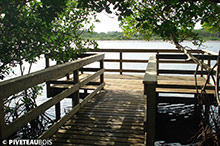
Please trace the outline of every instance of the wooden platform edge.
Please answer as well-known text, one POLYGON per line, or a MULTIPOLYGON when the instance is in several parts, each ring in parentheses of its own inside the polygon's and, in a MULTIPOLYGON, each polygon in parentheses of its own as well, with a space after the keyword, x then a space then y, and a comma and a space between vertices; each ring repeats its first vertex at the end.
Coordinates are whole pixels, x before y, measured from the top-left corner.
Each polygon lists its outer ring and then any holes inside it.
POLYGON ((73 107, 73 109, 61 119, 55 124, 46 131, 41 135, 37 138, 40 139, 45 139, 49 138, 68 120, 82 108, 91 98, 95 96, 98 92, 99 91, 104 88, 105 84, 106 83, 103 83, 96 88, 98 89, 96 89, 91 93, 80 103, 73 107))
POLYGON ((144 86, 144 95, 146 95, 146 102, 147 102, 146 106, 145 117, 147 119, 143 119, 145 120, 145 132, 146 136, 145 143, 147 146, 154 146, 155 136, 155 130, 156 112, 156 96, 157 76, 157 62, 156 55, 151 55, 153 56, 150 56, 149 60, 145 74, 143 82, 144 86))

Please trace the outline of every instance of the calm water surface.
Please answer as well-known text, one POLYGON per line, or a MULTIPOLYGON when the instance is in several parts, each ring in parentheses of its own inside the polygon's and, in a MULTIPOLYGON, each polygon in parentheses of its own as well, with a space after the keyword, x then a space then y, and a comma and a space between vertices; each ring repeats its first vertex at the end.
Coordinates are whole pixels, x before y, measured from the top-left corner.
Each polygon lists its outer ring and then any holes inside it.
MULTIPOLYGON (((174 45, 168 42, 158 41, 141 41, 139 40, 135 41, 131 40, 133 41, 127 40, 129 41, 98 41, 99 47, 99 48, 108 49, 176 49, 174 45)), ((220 49, 220 41, 208 41, 200 48, 205 49, 206 49, 217 53, 220 49)), ((144 53, 124 53, 123 56, 124 59, 149 59, 147 58, 151 55, 150 54, 144 53)), ((43 56, 42 56, 37 63, 33 64, 32 67, 32 72, 46 68, 45 67, 45 60, 43 56)), ((119 53, 107 53, 109 54, 105 54, 105 58, 119 59, 119 53)), ((190 41, 187 41, 183 43, 184 46, 188 46, 193 48, 194 49, 198 49, 195 47, 193 47, 190 41)), ((17 76, 19 76, 19 68, 15 68, 14 70, 17 76)), ((25 65, 26 71, 28 70, 28 65, 25 65)), ((14 77, 15 75, 10 75, 8 78, 14 77)), ((105 64, 105 67, 109 68, 108 64, 105 64)), ((142 69, 144 69, 140 67, 138 65, 137 67, 142 69)), ((54 64, 53 62, 52 65, 54 64)))
MULTIPOLYGON (((98 41, 99 46, 100 48, 111 49, 172 49, 176 50, 175 45, 172 44, 168 42, 158 41, 141 41, 137 40, 139 41, 98 41)), ((147 60, 151 54, 149 53, 123 53, 123 59, 132 59, 147 60)), ((220 41, 207 41, 202 47, 201 45, 201 49, 204 49, 215 52, 217 53, 220 49, 220 41)), ((163 64, 159 66, 161 69, 170 68, 168 69, 182 68, 189 69, 189 70, 196 67, 195 65, 184 65, 184 64, 180 66, 177 64, 163 64)), ((123 63, 123 69, 137 69, 142 70, 146 68, 146 64, 142 63, 123 63)), ((109 53, 105 54, 105 59, 119 59, 119 53, 109 53)), ((119 63, 110 63, 106 62, 104 67, 108 69, 109 68, 113 69, 114 68, 120 69, 119 68, 119 63)), ((186 41, 181 45, 190 47, 194 49, 198 49, 189 41, 186 41)))
MULTIPOLYGON (((99 47, 102 48, 111 48, 128 49, 176 49, 174 45, 168 42, 158 41, 143 41, 139 40, 135 41, 127 40, 129 41, 98 41, 99 47)), ((220 41, 208 41, 207 40, 201 48, 202 49, 207 49, 212 51, 216 51, 220 50, 220 41)), ((194 49, 197 49, 197 47, 193 46, 191 42, 190 41, 186 41, 181 44, 184 46, 188 46, 194 49)))

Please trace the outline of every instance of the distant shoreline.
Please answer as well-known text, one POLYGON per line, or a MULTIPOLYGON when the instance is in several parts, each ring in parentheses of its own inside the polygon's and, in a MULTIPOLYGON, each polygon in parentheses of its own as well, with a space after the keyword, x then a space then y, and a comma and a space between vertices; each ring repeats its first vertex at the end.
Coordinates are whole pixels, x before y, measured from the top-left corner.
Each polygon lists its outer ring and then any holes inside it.
MULTIPOLYGON (((99 41, 148 41, 148 40, 138 39, 97 39, 89 38, 85 38, 83 39, 87 39, 99 41)), ((206 41, 220 41, 220 38, 216 39, 218 38, 214 39, 206 39, 202 38, 206 41)), ((152 39, 150 40, 149 41, 164 41, 161 39, 152 39)), ((191 40, 184 40, 187 41, 193 41, 191 40)))
MULTIPOLYGON (((131 40, 133 39, 129 40, 112 40, 108 39, 104 40, 105 39, 100 39, 95 41, 142 41, 149 42, 147 41, 158 42, 156 41, 161 42, 162 41, 163 42, 163 40, 131 40)), ((205 42, 220 42, 220 39, 216 40, 205 40, 205 42)), ((186 40, 183 42, 190 42, 193 40, 186 40)), ((164 41, 164 42, 168 42, 169 41, 164 41)))
MULTIPOLYGON (((135 34, 131 36, 125 36, 125 34, 123 34, 123 32, 112 31, 114 32, 99 32, 101 33, 95 32, 90 33, 86 32, 82 33, 81 37, 84 39, 97 40, 129 40, 144 40, 145 38, 145 36, 141 34, 135 34)), ((199 36, 204 40, 209 41, 220 41, 220 33, 210 33, 203 30, 194 30, 198 35, 199 36)), ((150 40, 152 41, 156 40, 162 41, 161 37, 157 36, 158 35, 153 35, 150 40)))

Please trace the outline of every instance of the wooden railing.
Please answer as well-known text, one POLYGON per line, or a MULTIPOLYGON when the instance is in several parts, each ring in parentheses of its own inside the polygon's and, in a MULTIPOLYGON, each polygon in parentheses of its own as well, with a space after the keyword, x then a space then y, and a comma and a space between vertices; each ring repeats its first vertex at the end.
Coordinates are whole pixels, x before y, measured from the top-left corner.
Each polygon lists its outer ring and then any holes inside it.
MULTIPOLYGON (((172 59, 173 61, 174 62, 180 64, 184 64, 182 63, 187 64, 192 63, 197 64, 191 60, 187 61, 187 57, 186 55, 182 55, 174 54, 175 55, 167 54, 157 54, 158 65, 163 59, 172 59), (182 60, 183 61, 178 61, 178 60, 182 60), (174 61, 175 60, 177 61, 174 61)), ((191 70, 182 69, 176 70, 167 70, 159 69, 158 67, 158 73, 161 74, 189 74, 193 75, 195 73, 195 69, 191 70)), ((210 62, 207 64, 210 68, 211 66, 211 61, 216 61, 218 57, 218 55, 207 55, 203 53, 202 55, 193 55, 198 59, 203 61, 201 62, 210 62)), ((200 71, 198 71, 198 74, 202 75, 200 76, 206 75, 210 72, 207 71, 203 69, 205 68, 201 67, 200 66, 200 71)), ((170 63, 172 63, 171 61, 170 63)))
POLYGON ((149 146, 153 146, 154 144, 155 136, 155 132, 156 114, 156 103, 157 97, 156 93, 157 79, 157 62, 156 55, 152 55, 149 59, 149 62, 146 69, 143 81, 144 87, 144 95, 148 96, 147 97, 146 103, 147 102, 146 108, 144 121, 145 126, 145 130, 147 134, 146 137, 146 145, 149 146))
POLYGON ((104 87, 104 81, 103 72, 104 74, 103 64, 104 54, 100 54, 98 55, 94 55, 90 56, 71 62, 63 64, 50 67, 43 70, 39 71, 20 77, 1 82, 0 85, 0 92, 1 90, 0 97, 0 140, 9 138, 13 134, 26 124, 30 122, 46 111, 46 110, 55 105, 65 98, 73 94, 73 103, 72 110, 65 115, 64 117, 59 120, 51 127, 38 138, 46 138, 50 137, 53 133, 81 108, 85 103, 99 91, 104 87), (9 97, 22 91, 32 87, 36 85, 54 80, 64 77, 71 72, 73 73, 73 79, 71 87, 59 93, 52 98, 37 107, 26 113, 11 123, 7 124, 5 122, 4 104, 3 101, 9 97), (93 80, 98 77, 100 77, 100 83, 96 89, 91 93, 82 100, 84 101, 79 102, 79 98, 78 94, 80 88, 84 86, 93 80), (100 67, 97 72, 86 77, 79 81, 79 70, 84 66, 92 63, 97 61, 100 62, 100 67))
MULTIPOLYGON (((117 68, 110 69, 106 68, 105 71, 108 72, 116 72, 121 74, 126 73, 143 73, 146 71, 143 69, 124 69, 124 63, 140 63, 144 64, 148 63, 148 59, 140 60, 142 59, 124 59, 123 56, 124 54, 129 53, 142 53, 151 55, 152 54, 156 54, 179 53, 184 53, 179 50, 175 49, 100 49, 95 51, 95 52, 110 53, 119 53, 119 58, 117 59, 104 59, 104 62, 115 63, 119 63, 119 69, 117 68)), ((160 60, 160 63, 195 63, 191 61, 181 60, 160 60)), ((189 50, 189 52, 194 53, 201 53, 202 55, 203 51, 201 50, 189 50)))
MULTIPOLYGON (((23 126, 37 117, 51 107, 56 105, 57 123, 54 125, 39 138, 47 138, 53 133, 73 115, 93 96, 100 90, 104 87, 104 79, 103 75, 104 71, 103 66, 103 62, 115 62, 119 63, 120 69, 106 69, 106 72, 117 72, 121 74, 128 72, 141 73, 145 73, 145 70, 129 69, 123 69, 123 63, 152 63, 147 59, 143 60, 131 59, 124 59, 122 54, 129 53, 138 53, 157 54, 158 57, 156 59, 158 63, 156 67, 158 73, 164 74, 169 73, 177 74, 181 71, 173 70, 163 70, 159 69, 159 63, 194 63, 194 62, 187 60, 185 55, 181 51, 173 49, 101 49, 95 52, 110 53, 119 53, 119 59, 104 59, 104 54, 89 56, 72 62, 51 67, 44 70, 33 73, 20 77, 6 81, 0 83, 0 92, 1 90, 0 99, 0 139, 6 139, 21 128, 23 126), (70 88, 66 89, 55 95, 50 99, 36 108, 30 111, 13 122, 7 125, 4 118, 4 108, 3 101, 10 96, 20 92, 36 85, 47 82, 47 85, 54 83, 54 84, 58 83, 59 84, 64 81, 57 81, 57 79, 64 77, 72 71, 73 77, 72 81, 67 81, 63 84, 73 84, 70 88), (90 82, 98 76, 100 77, 100 83, 98 87, 81 102, 79 102, 79 89, 90 82), (59 105, 60 101, 69 96, 74 94, 73 99, 73 106, 71 111, 60 120, 59 114, 60 116, 59 105), (79 71, 83 72, 88 71, 95 73, 87 77, 82 80, 79 80, 79 71), (85 68, 83 67, 96 61, 100 61, 100 68, 85 68), (168 56, 172 58, 171 60, 167 60, 168 56), (172 55, 169 56, 168 53, 172 55)), ((190 50, 191 53, 199 53, 203 56, 196 56, 211 66, 211 61, 216 59, 217 55, 207 51, 201 50, 190 50)), ((189 74, 193 74, 195 72, 189 71, 183 71, 182 69, 181 73, 189 74)), ((208 74, 201 67, 200 73, 201 75, 208 74)), ((146 89, 150 89, 152 87, 146 87, 146 89)))
MULTIPOLYGON (((158 98, 158 92, 157 87, 163 87, 158 85, 158 75, 161 74, 169 74, 169 75, 173 74, 173 75, 177 74, 186 75, 184 74, 191 75, 191 76, 195 75, 195 69, 193 70, 186 70, 182 68, 176 69, 160 69, 159 67, 159 63, 172 63, 185 64, 192 63, 197 64, 191 60, 187 60, 187 56, 183 54, 161 54, 157 52, 157 54, 155 55, 150 56, 145 73, 143 81, 144 87, 144 93, 146 96, 146 102, 147 102, 144 122, 145 120, 145 130, 147 134, 146 137, 146 145, 148 146, 152 146, 154 145, 155 133, 155 127, 156 113, 158 98)), ((209 51, 201 50, 200 55, 197 54, 193 56, 195 57, 203 62, 210 68, 212 67, 212 61, 215 62, 218 58, 218 54, 209 51)), ((215 75, 214 71, 210 73, 211 72, 205 71, 203 67, 200 67, 200 71, 196 71, 200 76, 205 77, 211 74, 215 75)), ((181 85, 177 86, 177 85, 174 86, 170 85, 169 88, 182 88, 185 86, 181 85)), ((195 90, 195 84, 193 87, 189 86, 186 87, 189 89, 194 88, 195 90)), ((214 84, 211 89, 214 90, 214 84)), ((168 88, 167 84, 165 88, 168 88)))

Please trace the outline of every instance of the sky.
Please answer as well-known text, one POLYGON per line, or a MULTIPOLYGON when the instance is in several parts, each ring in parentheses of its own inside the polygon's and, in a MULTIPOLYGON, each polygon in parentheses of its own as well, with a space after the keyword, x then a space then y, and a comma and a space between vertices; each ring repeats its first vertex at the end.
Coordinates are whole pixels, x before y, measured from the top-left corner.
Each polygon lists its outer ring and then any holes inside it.
POLYGON ((117 31, 123 31, 119 28, 119 24, 120 22, 118 20, 117 16, 108 14, 105 12, 101 12, 103 13, 99 13, 97 16, 97 18, 102 22, 96 23, 95 22, 95 27, 94 31, 97 32, 102 32, 117 31))
MULTIPOLYGON (((117 15, 116 17, 113 13, 112 15, 105 12, 100 12, 102 13, 97 14, 97 18, 102 22, 96 23, 95 22, 95 27, 94 31, 97 32, 103 32, 118 31, 122 31, 120 27, 119 28, 119 24, 120 22, 118 20, 117 15)), ((202 28, 200 24, 198 22, 195 27, 195 29, 200 29, 202 28)))

